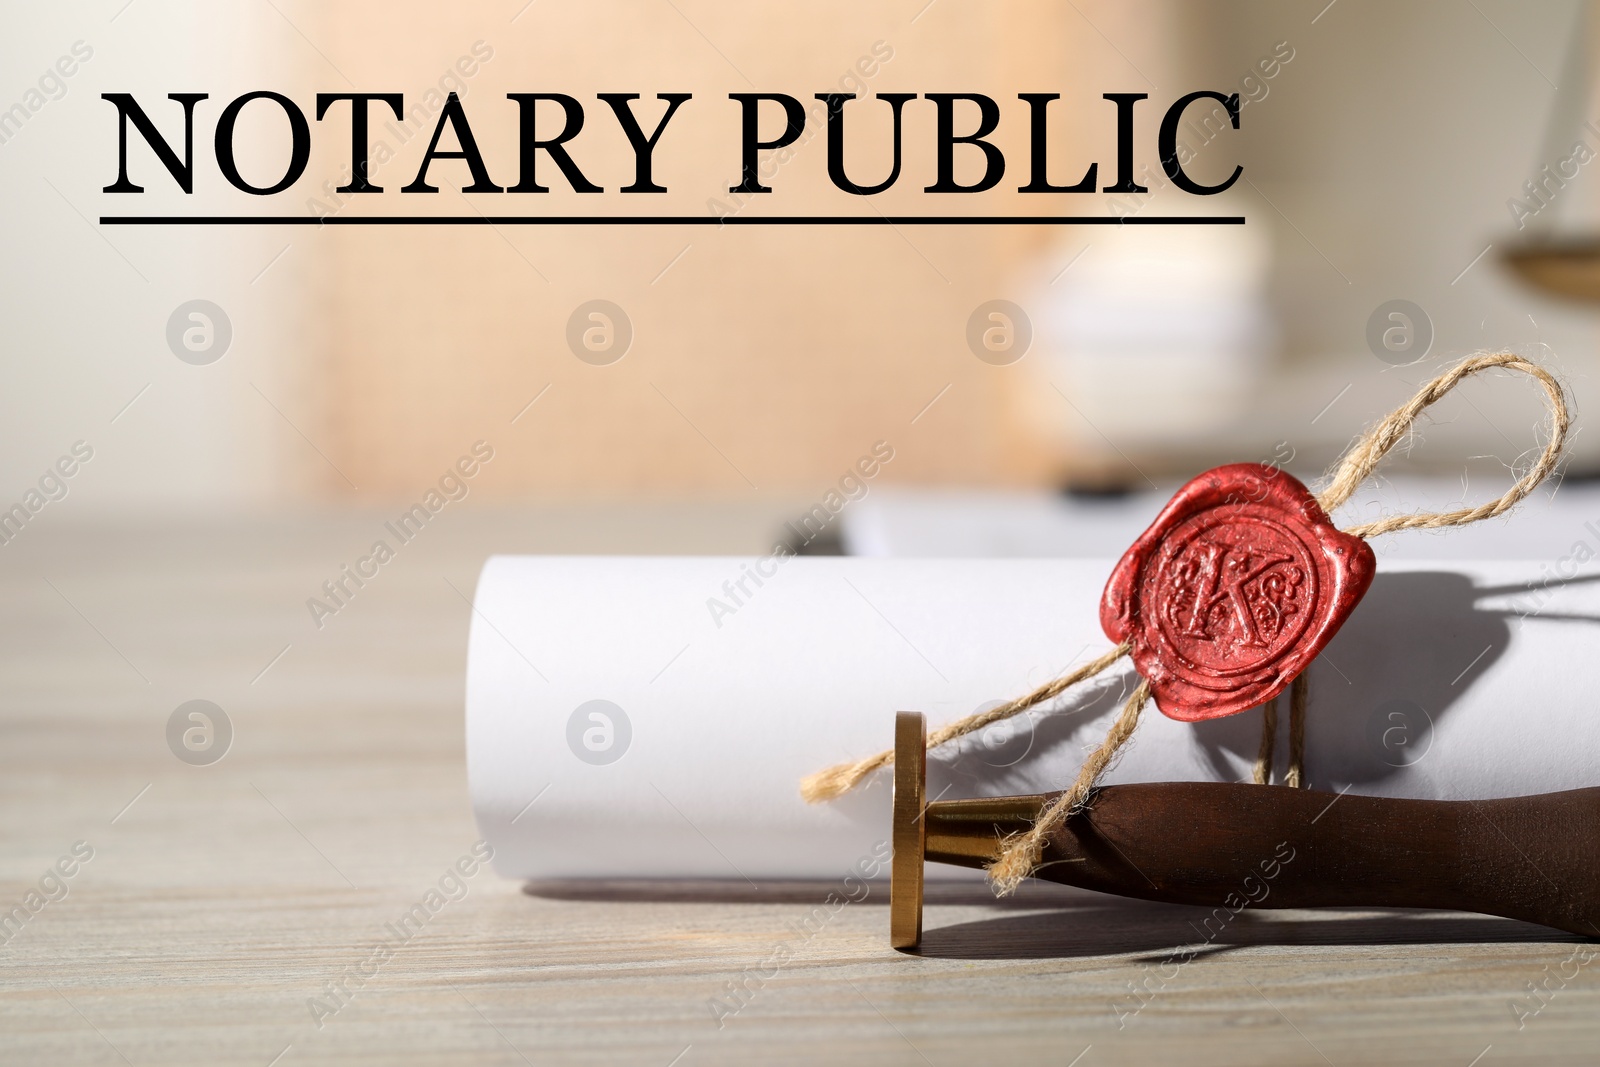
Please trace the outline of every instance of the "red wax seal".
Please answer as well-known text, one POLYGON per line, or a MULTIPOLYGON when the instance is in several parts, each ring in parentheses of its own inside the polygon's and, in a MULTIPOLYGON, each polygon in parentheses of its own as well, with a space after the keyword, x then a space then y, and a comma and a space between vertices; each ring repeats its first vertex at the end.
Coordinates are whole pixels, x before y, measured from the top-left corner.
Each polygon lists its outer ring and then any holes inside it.
POLYGON ((1130 643, 1133 663, 1150 684, 1159 710, 1174 720, 1197 721, 1225 717, 1263 704, 1287 688, 1328 643, 1369 587, 1376 566, 1372 550, 1364 540, 1338 531, 1303 483, 1270 465, 1243 463, 1214 468, 1184 485, 1120 560, 1106 586, 1101 609, 1102 627, 1112 641, 1130 643))

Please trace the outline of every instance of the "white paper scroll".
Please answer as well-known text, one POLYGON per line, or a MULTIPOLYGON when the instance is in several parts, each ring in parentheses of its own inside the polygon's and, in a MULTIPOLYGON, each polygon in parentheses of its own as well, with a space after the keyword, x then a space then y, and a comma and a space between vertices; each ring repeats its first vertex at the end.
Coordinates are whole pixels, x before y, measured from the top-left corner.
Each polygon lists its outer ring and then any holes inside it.
MULTIPOLYGON (((934 726, 1019 694, 1108 648, 1096 609, 1112 560, 989 560, 496 557, 480 575, 471 630, 467 690, 467 743, 472 804, 501 874, 521 878, 828 878, 848 870, 889 835, 889 775, 832 804, 807 806, 796 784, 808 772, 890 747, 895 710, 922 710, 934 726)), ((1384 565, 1364 601, 1312 670, 1307 764, 1314 789, 1424 798, 1488 798, 1600 784, 1600 569, 1548 564, 1451 562, 1384 565)), ((1064 788, 1105 729, 1129 683, 1125 666, 1043 708, 968 738, 929 757, 930 798, 1029 793, 1064 788)), ((1259 742, 1259 711, 1194 726, 1170 721, 1151 708, 1110 781, 1247 780, 1259 742)), ((1280 769, 1287 750, 1285 697, 1278 748, 1280 769)))

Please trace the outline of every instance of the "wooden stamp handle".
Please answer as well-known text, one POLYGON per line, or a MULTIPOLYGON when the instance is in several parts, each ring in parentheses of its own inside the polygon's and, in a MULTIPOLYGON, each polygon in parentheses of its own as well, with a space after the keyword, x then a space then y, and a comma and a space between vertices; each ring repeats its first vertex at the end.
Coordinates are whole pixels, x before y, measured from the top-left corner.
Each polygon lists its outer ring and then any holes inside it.
MULTIPOLYGON (((1097 791, 1088 810, 1072 817, 1050 840, 1034 876, 1093 890, 1152 900, 1220 908, 1401 907, 1461 910, 1509 917, 1589 936, 1600 935, 1600 787, 1497 800, 1430 801, 1371 797, 1237 783, 1156 783, 1104 787, 1097 791)), ((1002 837, 1025 829, 1055 794, 938 802, 921 811, 920 838, 904 838, 925 860, 981 868, 996 857, 1002 837)), ((900 885, 901 838, 897 831, 891 909, 904 933, 915 896, 915 928, 920 931, 921 878, 914 887, 900 885)), ((900 829, 900 784, 926 774, 908 753, 903 769, 897 744, 895 819, 900 829)), ((907 787, 922 808, 923 782, 907 787)))

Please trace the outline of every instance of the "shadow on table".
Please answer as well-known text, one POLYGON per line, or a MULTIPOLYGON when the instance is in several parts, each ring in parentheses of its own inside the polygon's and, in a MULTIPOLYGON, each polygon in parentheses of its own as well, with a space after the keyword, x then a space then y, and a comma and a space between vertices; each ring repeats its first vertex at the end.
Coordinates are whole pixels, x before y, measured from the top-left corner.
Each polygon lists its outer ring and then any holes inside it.
MULTIPOLYGON (((844 880, 716 879, 645 880, 609 879, 526 881, 523 893, 543 899, 589 902, 712 904, 822 904, 833 894, 849 899, 852 904, 888 905, 889 883, 881 878, 864 882, 852 878, 847 884, 844 880)), ((956 882, 930 880, 925 887, 925 902, 930 905, 990 905, 1011 910, 1058 906, 1065 900, 1085 895, 1085 891, 1049 884, 1028 884, 1012 897, 997 899, 982 881, 956 882)))
POLYGON ((1358 912, 1294 913, 1241 912, 1220 924, 1206 908, 1109 898, 1089 905, 961 923, 924 930, 921 947, 915 954, 931 958, 1012 960, 1069 958, 1137 954, 1136 961, 1154 964, 1170 960, 1201 959, 1241 948, 1370 945, 1432 945, 1478 943, 1574 943, 1586 938, 1511 919, 1458 913, 1390 909, 1358 912))
MULTIPOLYGON (((932 882, 925 886, 926 907, 981 906, 999 912, 995 917, 925 928, 918 955, 931 958, 1007 960, 1060 959, 1137 954, 1136 961, 1155 964, 1188 954, 1198 960, 1240 948, 1372 945, 1436 945, 1482 943, 1576 943, 1585 938, 1533 924, 1491 916, 1403 909, 1348 911, 1242 911, 1220 923, 1212 909, 1115 897, 1055 884, 1028 882, 1013 896, 997 899, 982 882, 932 882)), ((827 902, 829 895, 852 893, 839 881, 781 880, 586 880, 525 882, 523 893, 544 899, 589 902, 734 905, 747 904, 815 905, 827 902)), ((853 904, 887 905, 888 882, 866 882, 867 896, 859 895, 863 883, 854 883, 853 904)))

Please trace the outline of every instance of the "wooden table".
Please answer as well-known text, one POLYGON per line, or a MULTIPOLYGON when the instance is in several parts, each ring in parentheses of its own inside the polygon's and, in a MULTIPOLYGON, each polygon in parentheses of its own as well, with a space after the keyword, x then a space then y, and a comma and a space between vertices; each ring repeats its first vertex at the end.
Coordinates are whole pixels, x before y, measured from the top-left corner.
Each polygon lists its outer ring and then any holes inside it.
POLYGON ((828 886, 580 886, 531 892, 480 869, 399 943, 391 932, 475 842, 465 783, 461 712, 468 596, 490 551, 758 551, 768 544, 783 504, 571 507, 533 512, 459 511, 432 525, 319 630, 304 602, 379 536, 384 515, 82 524, 46 516, 2 549, 0 913, 24 907, 0 950, 0 1061, 118 1064, 496 1063, 845 1063, 1185 1064, 1594 1062, 1600 1055, 1600 945, 1505 920, 1433 913, 1244 913, 1180 967, 1170 957, 1202 942, 1202 912, 1040 886, 1002 903, 976 889, 931 889, 923 956, 887 951, 884 891, 802 927, 828 886), (177 705, 199 697, 223 707, 236 734, 223 760, 187 766, 167 746, 167 722, 177 705), (30 916, 27 895, 63 856, 73 871, 30 916), (70 850, 81 840, 94 856, 74 868, 70 850), (777 968, 767 962, 782 943, 792 958, 777 968))

